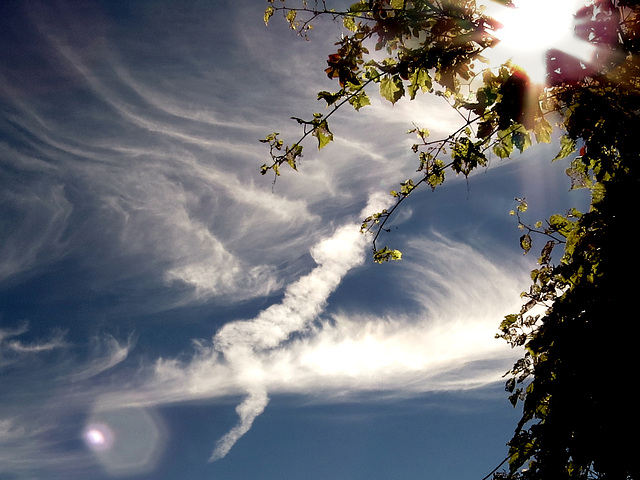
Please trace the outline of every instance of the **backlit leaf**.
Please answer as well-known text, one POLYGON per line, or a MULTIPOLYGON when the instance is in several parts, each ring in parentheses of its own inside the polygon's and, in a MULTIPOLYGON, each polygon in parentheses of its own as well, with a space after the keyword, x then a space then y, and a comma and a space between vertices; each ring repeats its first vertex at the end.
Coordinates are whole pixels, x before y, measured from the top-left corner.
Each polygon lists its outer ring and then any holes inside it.
POLYGON ((353 32, 355 32, 359 29, 353 17, 349 16, 345 16, 343 19, 343 23, 344 27, 353 32))
POLYGON ((554 161, 564 158, 568 156, 573 153, 576 149, 576 144, 575 140, 574 140, 569 137, 565 135, 561 137, 560 142, 560 147, 561 147, 559 152, 553 160, 554 161))
POLYGON ((327 144, 331 142, 334 138, 332 133, 329 129, 328 123, 324 119, 316 126, 312 134, 312 135, 318 139, 318 148, 320 149, 324 148, 327 144))
POLYGON ((365 106, 370 105, 370 99, 363 90, 353 95, 349 99, 349 103, 357 110, 365 106))
POLYGON ((401 251, 389 248, 385 246, 385 247, 374 252, 374 262, 381 263, 391 261, 397 261, 402 259, 402 255, 401 251))
POLYGON ((523 249, 525 254, 529 252, 532 246, 532 240, 529 234, 525 234, 520 237, 520 245, 522 249, 523 249))
POLYGON ((402 81, 399 77, 386 76, 381 79, 380 84, 380 92, 381 96, 393 104, 397 102, 404 94, 404 87, 402 81))
POLYGON ((265 10, 263 18, 265 25, 268 25, 269 21, 269 20, 273 15, 275 11, 275 8, 272 6, 270 6, 265 9, 265 10))
POLYGON ((419 68, 410 74, 409 79, 410 83, 408 87, 409 96, 413 100, 415 96, 418 91, 427 92, 432 89, 432 80, 427 70, 423 68, 419 68))
POLYGON ((551 134, 553 131, 553 127, 546 119, 542 118, 534 125, 534 132, 537 143, 551 143, 551 134))
POLYGON ((286 18, 289 23, 291 28, 295 30, 296 26, 295 20, 297 16, 297 12, 294 10, 289 10, 286 15, 286 18))

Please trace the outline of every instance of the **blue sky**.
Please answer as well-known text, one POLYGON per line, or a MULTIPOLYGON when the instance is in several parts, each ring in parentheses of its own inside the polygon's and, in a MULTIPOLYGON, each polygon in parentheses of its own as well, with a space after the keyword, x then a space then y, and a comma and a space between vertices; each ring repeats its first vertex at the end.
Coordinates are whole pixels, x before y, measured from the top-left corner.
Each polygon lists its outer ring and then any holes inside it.
POLYGON ((519 230, 509 213, 516 197, 528 197, 531 222, 585 201, 579 193, 570 193, 562 162, 551 165, 556 146, 538 146, 510 161, 493 160, 488 168, 466 180, 453 177, 435 193, 425 189, 408 200, 382 241, 404 251, 404 261, 380 266, 370 259, 370 238, 358 233, 361 218, 390 204, 389 192, 416 170, 411 136, 404 134, 414 123, 429 128, 436 137, 455 126, 456 116, 441 100, 427 96, 392 106, 372 97, 372 106, 332 117, 336 141, 319 154, 309 143, 298 173, 287 171, 275 184, 258 173, 269 153, 258 140, 276 129, 293 142, 300 132, 289 118, 322 110, 315 93, 336 88, 323 74, 324 60, 341 32, 337 23, 318 24, 307 43, 274 18, 269 29, 262 24, 262 1, 3 1, 0 21, 0 479, 298 479, 480 479, 502 460, 518 415, 505 398, 502 375, 519 355, 493 336, 503 316, 518 309, 535 256, 524 257, 518 247, 519 230))

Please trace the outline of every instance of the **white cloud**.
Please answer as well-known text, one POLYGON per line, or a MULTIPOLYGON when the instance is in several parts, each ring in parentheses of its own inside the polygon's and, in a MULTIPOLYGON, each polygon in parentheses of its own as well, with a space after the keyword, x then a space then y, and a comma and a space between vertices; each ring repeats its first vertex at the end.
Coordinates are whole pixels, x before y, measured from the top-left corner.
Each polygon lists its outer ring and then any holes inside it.
POLYGON ((8 211, 7 216, 12 221, 0 223, 4 239, 0 244, 0 281, 59 257, 65 250, 63 238, 64 229, 68 226, 68 219, 73 209, 65 194, 64 186, 60 184, 47 185, 43 182, 39 185, 32 185, 27 189, 14 184, 0 190, 0 201, 8 211))
POLYGON ((408 297, 419 305, 417 312, 403 313, 402 302, 389 298, 390 307, 399 311, 383 314, 338 312, 309 334, 295 340, 283 348, 266 352, 262 362, 267 372, 265 376, 271 379, 270 391, 308 393, 321 397, 324 390, 329 398, 337 391, 355 396, 364 391, 379 391, 401 396, 430 391, 474 388, 498 381, 518 355, 502 341, 494 338, 499 321, 503 316, 520 308, 518 295, 526 279, 526 268, 520 265, 495 265, 470 247, 438 236, 416 241, 404 252, 413 256, 411 263, 407 263, 401 279, 408 297))
POLYGON ((129 336, 126 342, 121 342, 111 335, 107 334, 101 336, 97 336, 91 339, 90 346, 90 358, 74 370, 69 376, 72 382, 86 380, 113 368, 125 360, 128 356, 134 345, 134 341, 133 336, 129 336))
MULTIPOLYGON (((282 109, 295 114, 299 104, 287 105, 283 97, 294 85, 308 93, 318 91, 316 60, 299 53, 270 66, 282 83, 260 86, 259 101, 248 92, 228 105, 204 102, 209 90, 190 98, 164 93, 185 90, 180 82, 157 88, 128 72, 126 65, 109 56, 97 76, 85 52, 63 37, 65 32, 45 30, 65 69, 77 76, 84 93, 94 95, 100 111, 86 112, 87 127, 70 115, 49 116, 44 106, 11 100, 20 115, 16 121, 48 162, 47 181, 38 197, 13 197, 11 201, 34 213, 30 238, 10 236, 3 253, 8 274, 25 269, 64 237, 70 248, 83 251, 97 277, 105 264, 114 266, 109 279, 115 283, 128 274, 166 282, 169 287, 191 287, 185 302, 215 298, 232 302, 266 295, 283 288, 283 299, 252 318, 225 324, 211 341, 195 341, 192 359, 159 358, 142 386, 127 378, 117 387, 117 376, 99 386, 98 374, 110 372, 130 358, 135 342, 106 335, 94 338, 84 363, 65 357, 38 374, 54 378, 50 383, 31 382, 19 388, 54 392, 46 405, 33 404, 23 410, 48 419, 41 429, 34 420, 5 416, 0 422, 0 461, 18 462, 41 456, 45 465, 55 463, 54 449, 36 442, 43 432, 54 431, 63 415, 49 414, 86 409, 94 400, 111 408, 130 405, 159 405, 193 400, 243 396, 237 408, 238 422, 215 446, 210 459, 223 458, 263 411, 274 394, 295 393, 326 402, 373 393, 402 396, 445 389, 469 389, 495 381, 511 361, 512 352, 492 336, 501 316, 511 311, 519 290, 519 274, 509 267, 496 266, 468 247, 435 235, 404 250, 415 258, 405 263, 396 281, 405 285, 402 299, 414 307, 393 312, 327 310, 327 302, 345 276, 363 263, 369 239, 358 232, 361 216, 343 226, 345 212, 351 212, 372 190, 386 192, 416 169, 408 136, 404 146, 395 141, 415 122, 434 131, 446 131, 451 124, 449 107, 425 101, 389 105, 379 102, 355 115, 351 111, 331 122, 337 141, 318 155, 313 144, 306 145, 303 169, 280 178, 273 194, 269 179, 256 176, 268 152, 258 143, 247 145, 246 136, 253 142, 280 124, 273 112, 282 109), (316 263, 315 268, 289 266, 308 252, 316 263), (9 458, 16 442, 26 446, 19 457, 9 458), (74 186, 77 197, 67 197, 64 184, 74 186), (306 77, 281 75, 295 67, 306 77), (81 207, 81 212, 71 225, 68 218, 81 207), (278 88, 280 95, 270 98, 271 88, 278 88), (297 279, 285 284, 293 270, 297 279), (328 237, 312 245, 324 233, 328 237)), ((17 356, 44 355, 64 345, 62 336, 34 343, 19 340, 22 331, 0 332, 0 354, 13 362, 17 356)), ((14 156, 17 171, 46 168, 37 157, 14 156)), ((270 62, 250 29, 239 29, 251 37, 252 57, 270 62)), ((364 209, 363 216, 383 209, 389 196, 364 209)))
MULTIPOLYGON (((170 97, 137 81, 99 41, 102 54, 106 55, 113 74, 95 75, 92 61, 71 33, 41 19, 33 20, 62 65, 80 79, 90 93, 109 107, 91 122, 105 117, 99 128, 88 128, 83 136, 73 126, 73 120, 51 121, 39 105, 13 100, 16 110, 22 114, 18 120, 25 131, 31 132, 45 154, 56 160, 61 183, 80 185, 83 197, 77 209, 85 224, 68 225, 66 221, 76 205, 65 198, 62 184, 55 187, 56 198, 48 199, 47 208, 60 207, 59 211, 46 215, 51 232, 35 232, 26 239, 10 233, 1 250, 0 279, 33 265, 45 245, 51 249, 58 237, 64 231, 71 251, 83 250, 100 260, 88 259, 89 264, 122 265, 117 277, 141 275, 147 272, 184 292, 183 302, 207 300, 214 297, 229 302, 267 295, 283 286, 274 266, 291 258, 284 250, 309 241, 299 233, 320 222, 319 217, 309 211, 306 201, 272 193, 267 178, 256 183, 247 170, 259 177, 259 158, 264 152, 257 131, 263 124, 257 119, 247 122, 218 121, 210 111, 221 108, 214 102, 185 104, 177 93, 170 97), (119 132, 117 143, 112 140, 111 130, 119 132), (255 144, 247 146, 247 130, 255 144)), ((26 168, 29 158, 22 158, 19 168, 26 168)), ((38 205, 29 204, 29 213, 38 211, 38 205)), ((217 114, 226 119, 228 111, 217 114)), ((48 223, 38 222, 40 230, 48 223)))
POLYGON ((268 403, 267 393, 262 388, 255 391, 250 391, 248 396, 235 408, 239 418, 238 424, 234 427, 218 441, 214 450, 209 460, 214 461, 220 460, 226 456, 234 445, 251 427, 255 418, 263 412, 268 403))
POLYGON ((19 326, 14 328, 0 328, 0 368, 19 362, 27 357, 60 349, 70 347, 65 338, 67 334, 59 329, 54 329, 45 339, 33 340, 27 340, 21 337, 29 332, 29 326, 26 321, 19 326))
MULTIPOLYGON (((106 402, 119 402, 123 405, 148 405, 245 395, 237 410, 239 423, 218 442, 211 459, 217 460, 225 456, 237 440, 250 429, 253 421, 266 407, 269 395, 293 393, 328 402, 373 394, 403 397, 434 391, 472 389, 499 381, 518 354, 494 336, 501 317, 519 308, 518 295, 526 278, 525 265, 497 265, 468 246, 435 234, 411 243, 406 251, 414 260, 396 271, 404 285, 404 300, 412 305, 404 310, 401 303, 389 301, 398 312, 359 312, 338 311, 328 315, 323 313, 328 298, 349 271, 362 264, 369 239, 359 233, 357 223, 335 229, 334 234, 318 243, 310 250, 317 265, 312 271, 286 287, 282 301, 267 308, 254 318, 226 323, 210 342, 196 341, 194 357, 185 363, 174 359, 158 359, 151 379, 137 390, 130 390, 105 397, 106 402)), ((384 203, 366 208, 368 212, 383 209, 384 203)))
MULTIPOLYGON (((346 273, 363 262, 364 256, 363 248, 367 239, 360 234, 356 225, 352 224, 337 229, 330 237, 321 241, 312 248, 311 254, 317 265, 310 273, 287 287, 282 301, 266 309, 256 319, 227 323, 213 338, 214 348, 220 352, 231 369, 235 374, 241 388, 248 392, 248 397, 236 408, 241 421, 219 442, 211 457, 214 461, 224 457, 238 439, 248 431, 257 415, 261 414, 268 402, 267 391, 268 386, 263 383, 262 371, 264 367, 259 358, 261 353, 277 347, 287 340, 294 333, 305 331, 318 316, 330 294, 335 290, 346 273)), ((381 200, 375 199, 366 209, 380 208, 381 200)))
POLYGON ((56 333, 53 338, 43 342, 25 343, 18 340, 10 341, 6 343, 6 348, 17 353, 36 353, 49 351, 67 346, 67 344, 63 339, 65 334, 61 333, 56 333))

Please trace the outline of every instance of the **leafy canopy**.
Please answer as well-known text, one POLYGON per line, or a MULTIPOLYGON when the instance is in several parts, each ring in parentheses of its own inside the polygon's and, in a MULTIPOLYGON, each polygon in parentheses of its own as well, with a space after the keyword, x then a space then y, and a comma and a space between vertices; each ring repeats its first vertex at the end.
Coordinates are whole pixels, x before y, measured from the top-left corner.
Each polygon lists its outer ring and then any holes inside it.
POLYGON ((547 86, 533 86, 526 73, 512 64, 489 66, 482 53, 496 45, 499 26, 474 0, 360 0, 344 10, 333 10, 322 0, 291 7, 281 0, 267 0, 265 24, 278 12, 302 36, 307 38, 314 22, 324 15, 342 22, 345 32, 328 58, 323 72, 338 83, 336 92, 320 91, 317 98, 330 108, 327 114, 314 113, 309 120, 294 118, 304 128, 300 139, 287 146, 276 132, 261 140, 269 145, 271 161, 262 166, 262 174, 273 172, 277 178, 284 163, 296 169, 306 136, 315 137, 320 150, 334 140, 328 121, 346 103, 359 110, 370 104, 369 96, 373 91, 392 104, 425 93, 441 96, 464 118, 462 126, 444 138, 432 139, 427 128, 415 127, 409 131, 417 138, 411 150, 417 155, 417 173, 390 192, 397 202, 389 209, 372 215, 363 220, 362 231, 373 233, 374 261, 401 260, 401 252, 388 247, 376 248, 376 243, 388 219, 407 197, 423 184, 435 190, 450 173, 467 176, 487 164, 490 157, 506 158, 537 143, 550 143, 554 129, 549 118, 559 119, 560 149, 553 161, 566 161, 570 189, 590 189, 592 202, 587 213, 571 209, 530 225, 522 221, 527 209, 526 199, 517 199, 513 213, 523 233, 519 243, 525 254, 533 250, 537 239, 543 240, 537 267, 531 272, 531 288, 522 294, 525 301, 521 310, 504 318, 497 335, 515 347, 523 347, 524 355, 507 374, 506 389, 514 406, 521 405, 523 414, 508 445, 508 472, 491 472, 497 478, 546 479, 640 479, 633 436, 640 425, 627 394, 635 361, 635 337, 626 333, 633 324, 635 283, 638 262, 632 230, 640 184, 638 134, 640 130, 640 0, 589 0, 576 14, 576 35, 597 47, 591 62, 581 61, 558 50, 547 51, 547 86))

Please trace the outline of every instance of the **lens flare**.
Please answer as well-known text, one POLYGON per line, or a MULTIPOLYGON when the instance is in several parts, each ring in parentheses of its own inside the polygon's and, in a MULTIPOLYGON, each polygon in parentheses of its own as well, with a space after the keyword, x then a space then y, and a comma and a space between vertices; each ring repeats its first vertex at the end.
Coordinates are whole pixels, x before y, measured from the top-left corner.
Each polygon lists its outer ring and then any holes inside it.
POLYGON ((114 439, 114 435, 110 428, 104 424, 91 424, 86 427, 83 434, 83 438, 87 446, 92 450, 96 452, 101 452, 109 450, 113 445, 114 439))
POLYGON ((143 408, 132 407, 120 408, 101 408, 96 405, 82 434, 83 439, 88 448, 92 451, 95 459, 110 475, 118 476, 139 474, 149 472, 155 469, 164 450, 166 438, 166 431, 161 417, 152 410, 143 408))

